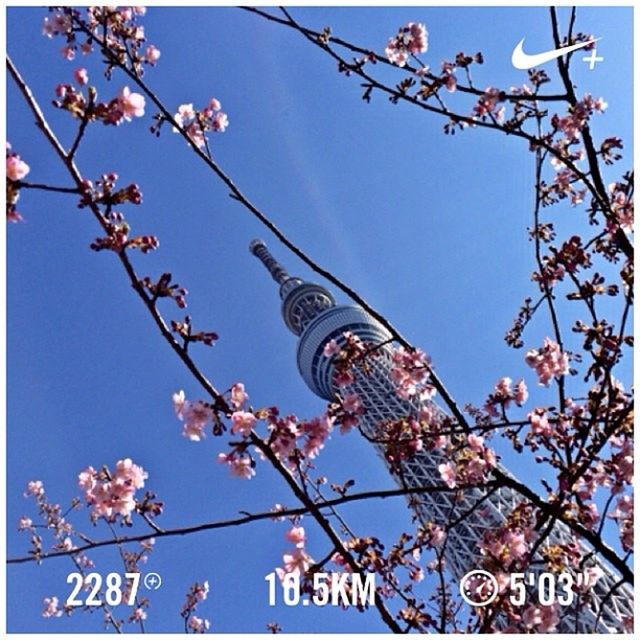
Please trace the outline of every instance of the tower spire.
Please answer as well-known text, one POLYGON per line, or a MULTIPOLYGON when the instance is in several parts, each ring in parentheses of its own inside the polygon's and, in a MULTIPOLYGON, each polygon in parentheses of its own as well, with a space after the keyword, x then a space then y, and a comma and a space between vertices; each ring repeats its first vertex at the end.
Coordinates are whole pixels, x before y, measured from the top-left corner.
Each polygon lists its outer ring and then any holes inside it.
POLYGON ((250 252, 256 256, 262 262, 276 282, 281 285, 290 277, 287 271, 272 255, 269 251, 264 241, 260 239, 255 239, 250 243, 249 248, 250 252))
POLYGON ((273 278, 280 286, 280 297, 282 301, 282 314, 288 328, 296 335, 301 335, 305 327, 318 316, 327 310, 335 306, 335 300, 329 291, 320 285, 303 281, 301 278, 290 276, 287 270, 272 256, 263 240, 255 239, 249 245, 250 252, 260 259, 273 278))

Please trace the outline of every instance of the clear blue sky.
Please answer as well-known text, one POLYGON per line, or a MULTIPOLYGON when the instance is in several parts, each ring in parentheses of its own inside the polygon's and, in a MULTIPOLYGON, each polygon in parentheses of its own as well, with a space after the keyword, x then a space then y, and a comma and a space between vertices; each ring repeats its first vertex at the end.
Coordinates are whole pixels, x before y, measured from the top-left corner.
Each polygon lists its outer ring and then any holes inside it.
MULTIPOLYGON (((344 279, 431 356, 441 376, 459 402, 481 404, 499 376, 525 377, 532 395, 529 405, 552 402, 523 362, 524 351, 511 351, 502 340, 525 295, 534 295, 532 248, 526 237, 533 203, 533 157, 520 142, 484 130, 444 136, 442 120, 375 94, 369 106, 361 100, 358 80, 337 74, 334 62, 295 33, 234 8, 151 8, 143 21, 149 40, 162 50, 161 62, 146 77, 170 109, 188 101, 200 106, 216 95, 230 117, 230 129, 212 140, 215 157, 253 201, 319 262, 344 279)), ((281 481, 262 464, 250 483, 234 479, 214 459, 225 443, 210 438, 199 444, 183 439, 169 399, 176 389, 198 398, 199 389, 158 334, 113 255, 88 250, 97 232, 95 221, 68 196, 24 192, 19 207, 27 222, 8 228, 8 425, 7 554, 24 555, 29 538, 15 531, 20 515, 34 515, 32 503, 21 497, 27 480, 43 479, 51 499, 65 503, 78 493, 77 472, 129 457, 149 471, 148 487, 167 503, 160 524, 167 528, 236 516, 239 510, 259 512, 278 502, 295 505, 281 481)), ((256 406, 277 405, 285 412, 310 417, 323 411, 323 403, 306 388, 295 366, 295 339, 281 320, 276 286, 246 248, 252 238, 261 236, 292 273, 316 280, 245 212, 168 128, 159 140, 149 134, 151 108, 144 119, 115 128, 92 125, 77 161, 90 179, 110 170, 141 185, 145 203, 125 211, 136 232, 158 234, 160 250, 134 259, 141 275, 169 271, 190 290, 188 310, 198 327, 216 330, 222 338, 213 349, 195 349, 200 366, 220 389, 243 380, 256 406)), ((266 522, 245 527, 159 541, 147 568, 163 575, 164 587, 153 595, 146 628, 157 632, 180 631, 179 607, 191 582, 209 580, 212 592, 200 611, 218 632, 263 632, 274 619, 287 631, 385 631, 376 614, 268 606, 265 575, 281 564, 287 524, 266 522)), ((527 75, 510 67, 511 49, 525 35, 529 52, 553 48, 547 8, 306 8, 293 11, 301 22, 382 52, 388 37, 409 20, 427 24, 431 47, 422 59, 435 68, 461 50, 486 56, 474 79, 478 87, 522 84, 527 75)), ((579 8, 577 30, 603 37, 597 49, 606 60, 592 71, 577 60, 575 74, 579 92, 605 96, 610 108, 593 122, 596 139, 615 134, 626 140, 625 160, 606 176, 610 181, 631 164, 631 104, 632 16, 630 8, 579 8)), ((125 82, 117 73, 110 84, 100 77, 97 55, 69 63, 56 53, 63 44, 40 36, 45 9, 8 9, 8 50, 63 140, 70 141, 73 130, 69 116, 48 106, 56 83, 72 81, 72 70, 85 63, 102 97, 112 97, 125 82)), ((36 565, 8 566, 8 629, 15 632, 101 631, 100 614, 45 620, 40 616, 44 596, 66 598, 71 561, 63 558, 36 565)), ((31 167, 30 180, 60 185, 70 183, 9 81, 7 99, 8 139, 31 167)), ((356 478, 356 489, 393 487, 385 468, 365 441, 335 434, 320 459, 320 468, 334 482, 356 478)), ((409 524, 409 514, 401 498, 343 509, 357 532, 377 535, 390 545, 409 524)), ((560 231, 575 228, 583 213, 561 205, 549 211, 560 231)), ((115 549, 91 553, 100 573, 122 570, 115 549)), ((321 559, 329 551, 325 539, 307 519, 310 553, 321 559)), ((507 455, 504 462, 525 478, 540 475, 533 462, 507 455)), ((526 335, 527 346, 537 346, 550 330, 542 315, 526 335)), ((78 527, 96 538, 109 537, 103 526, 92 532, 85 509, 73 517, 78 527)), ((179 318, 175 307, 165 306, 167 316, 179 318)))

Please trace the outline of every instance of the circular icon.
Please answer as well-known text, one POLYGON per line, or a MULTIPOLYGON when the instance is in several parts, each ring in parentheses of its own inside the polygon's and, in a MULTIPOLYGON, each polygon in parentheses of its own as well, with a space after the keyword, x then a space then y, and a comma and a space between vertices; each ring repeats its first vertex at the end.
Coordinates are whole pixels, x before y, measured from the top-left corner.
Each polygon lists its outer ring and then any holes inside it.
POLYGON ((477 569, 469 572, 460 580, 460 592, 463 600, 472 606, 477 607, 481 607, 486 606, 495 600, 499 591, 499 586, 497 580, 494 575, 489 572, 484 570, 477 569))
POLYGON ((152 572, 146 574, 144 578, 143 583, 146 588, 151 590, 155 590, 159 589, 162 583, 162 577, 157 573, 152 572))

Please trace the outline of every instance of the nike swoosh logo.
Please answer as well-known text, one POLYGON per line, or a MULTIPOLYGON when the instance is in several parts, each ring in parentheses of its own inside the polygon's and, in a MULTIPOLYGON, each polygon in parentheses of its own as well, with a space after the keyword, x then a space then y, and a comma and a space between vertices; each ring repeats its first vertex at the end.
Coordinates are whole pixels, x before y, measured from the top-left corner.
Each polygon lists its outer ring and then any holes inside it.
POLYGON ((598 38, 585 42, 581 42, 576 44, 532 55, 525 53, 523 48, 525 37, 515 47, 512 54, 512 63, 515 68, 525 70, 541 65, 554 59, 589 45, 599 40, 598 38))

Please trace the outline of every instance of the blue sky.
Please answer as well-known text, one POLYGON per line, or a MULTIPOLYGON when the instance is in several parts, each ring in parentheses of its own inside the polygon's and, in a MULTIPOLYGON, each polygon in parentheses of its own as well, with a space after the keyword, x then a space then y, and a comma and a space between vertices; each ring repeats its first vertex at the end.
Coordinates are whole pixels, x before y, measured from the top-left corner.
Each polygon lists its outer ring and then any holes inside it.
MULTIPOLYGON (((510 350, 502 339, 525 296, 531 295, 532 246, 526 238, 533 204, 533 157, 520 141, 479 129, 445 137, 442 120, 375 94, 369 106, 361 100, 358 80, 339 75, 332 60, 297 34, 235 8, 151 8, 143 21, 149 40, 163 52, 158 66, 146 78, 170 109, 191 101, 198 107, 216 95, 230 119, 228 131, 213 138, 213 154, 244 192, 311 256, 346 281, 428 354, 458 402, 480 404, 500 376, 526 377, 532 404, 552 402, 523 362, 524 352, 510 350)), ((98 231, 94 220, 68 196, 29 191, 19 201, 26 222, 7 229, 8 434, 7 555, 24 555, 28 537, 15 531, 20 515, 35 515, 22 493, 28 480, 42 479, 52 500, 65 504, 78 493, 77 472, 129 457, 149 471, 148 487, 167 503, 160 525, 169 528, 269 509, 276 502, 295 505, 281 481, 262 464, 250 483, 234 479, 214 460, 225 442, 211 438, 199 444, 183 439, 169 399, 176 389, 198 398, 199 389, 158 334, 113 255, 88 250, 98 231)), ((144 205, 124 210, 136 233, 157 233, 161 249, 134 259, 140 275, 168 272, 189 289, 188 304, 196 326, 221 334, 214 349, 196 349, 201 368, 220 389, 243 380, 255 406, 279 405, 283 412, 310 417, 323 411, 323 403, 306 388, 295 366, 295 339, 281 320, 276 286, 246 248, 253 237, 263 237, 292 274, 318 280, 250 217, 168 128, 158 140, 148 132, 152 110, 143 119, 115 128, 92 125, 77 159, 81 170, 90 179, 111 171, 142 186, 144 205)), ((209 579, 212 593, 200 610, 218 632, 261 632, 275 619, 288 631, 385 631, 376 614, 268 606, 265 575, 281 563, 286 523, 266 523, 160 541, 147 566, 164 577, 163 589, 153 594, 147 629, 156 632, 180 631, 179 607, 191 583, 209 579)), ((320 30, 330 23, 334 34, 380 52, 398 27, 410 21, 426 23, 431 45, 423 60, 434 68, 460 51, 485 53, 485 63, 475 75, 476 85, 508 87, 525 82, 526 74, 510 67, 511 49, 524 35, 530 52, 553 48, 547 8, 330 8, 296 8, 299 21, 320 30)), ((626 141, 624 161, 607 174, 608 182, 631 165, 631 8, 579 8, 577 30, 603 37, 597 51, 606 59, 592 71, 576 60, 574 76, 579 92, 605 96, 610 108, 593 122, 595 139, 617 134, 626 141)), ((102 98, 113 97, 125 82, 117 73, 110 84, 101 77, 97 55, 69 64, 56 52, 63 44, 40 36, 45 9, 12 7, 7 14, 7 48, 62 139, 70 142, 74 129, 69 116, 48 106, 58 82, 71 82, 73 70, 84 63, 102 98)), ((83 614, 47 621, 40 616, 44 596, 67 596, 66 575, 74 568, 68 559, 55 559, 42 566, 8 566, 8 630, 16 632, 101 631, 101 616, 83 614)), ((356 478, 356 489, 391 488, 391 480, 366 441, 335 434, 320 459, 319 468, 335 483, 356 478)), ((70 183, 9 81, 7 95, 8 139, 31 167, 30 180, 60 185, 70 183)), ((389 545, 409 523, 409 513, 401 499, 346 507, 343 512, 358 532, 378 535, 389 545)), ((582 211, 560 206, 548 211, 562 234, 581 224, 582 211)), ((100 573, 122 569, 114 549, 91 553, 100 573)), ((531 479, 541 474, 532 461, 505 455, 505 463, 531 479)), ((329 548, 319 532, 307 521, 310 553, 323 558, 329 548)), ((525 336, 527 346, 537 346, 550 329, 542 315, 525 336)), ((86 509, 74 515, 75 525, 96 538, 109 537, 103 526, 92 532, 86 509)), ((169 304, 162 309, 170 317, 181 317, 169 304)))

